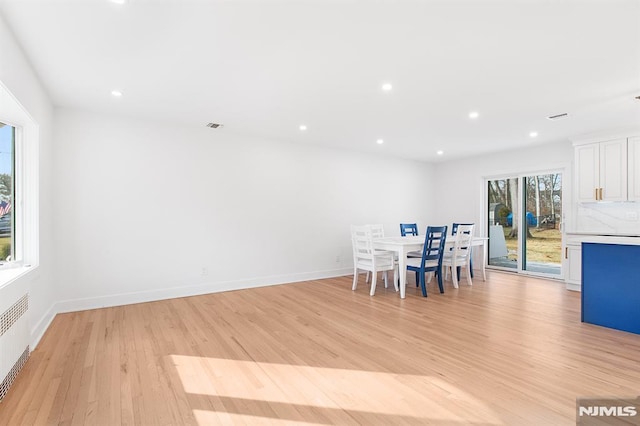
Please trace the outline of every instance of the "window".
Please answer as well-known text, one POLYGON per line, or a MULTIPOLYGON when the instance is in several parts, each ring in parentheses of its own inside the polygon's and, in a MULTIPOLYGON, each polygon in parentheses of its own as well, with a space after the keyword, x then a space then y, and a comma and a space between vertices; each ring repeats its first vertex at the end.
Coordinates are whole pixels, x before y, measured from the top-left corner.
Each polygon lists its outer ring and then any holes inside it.
POLYGON ((0 289, 20 276, 34 272, 39 266, 40 233, 39 226, 40 209, 39 198, 39 162, 40 128, 38 124, 12 93, 0 82, 0 289))
POLYGON ((16 259, 15 250, 14 206, 15 175, 15 140, 16 128, 10 125, 0 122, 0 264, 11 262, 16 259))

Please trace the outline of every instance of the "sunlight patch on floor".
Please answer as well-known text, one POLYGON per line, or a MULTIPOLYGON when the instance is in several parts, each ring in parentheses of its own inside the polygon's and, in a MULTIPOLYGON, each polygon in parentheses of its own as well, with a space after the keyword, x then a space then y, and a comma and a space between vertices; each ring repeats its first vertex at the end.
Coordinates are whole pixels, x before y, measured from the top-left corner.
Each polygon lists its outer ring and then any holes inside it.
MULTIPOLYGON (((203 395, 219 401, 237 401, 261 404, 267 403, 276 406, 311 407, 333 413, 344 411, 365 414, 373 414, 466 424, 479 422, 499 425, 503 422, 487 407, 477 399, 453 384, 436 377, 416 375, 259 362, 177 355, 170 355, 185 392, 190 394, 203 395)), ((197 414, 204 425, 209 414, 205 411, 197 414)), ((224 413, 233 416, 240 413, 224 413)))
MULTIPOLYGON (((204 426, 209 425, 223 424, 230 425, 245 425, 268 424, 274 424, 274 420, 252 415, 248 415, 229 413, 224 413, 202 410, 193 410, 194 416, 198 425, 204 426)), ((313 425, 326 424, 306 421, 302 422, 294 420, 277 419, 277 425, 291 426, 308 425, 313 425)))

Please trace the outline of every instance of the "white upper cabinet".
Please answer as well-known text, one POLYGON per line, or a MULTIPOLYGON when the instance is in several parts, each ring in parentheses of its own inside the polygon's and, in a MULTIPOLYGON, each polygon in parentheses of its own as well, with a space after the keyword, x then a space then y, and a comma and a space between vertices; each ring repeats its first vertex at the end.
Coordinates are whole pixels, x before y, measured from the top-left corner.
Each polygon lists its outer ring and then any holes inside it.
POLYGON ((584 202, 595 201, 598 197, 597 188, 599 188, 599 144, 592 144, 576 146, 575 151, 575 158, 577 198, 579 202, 584 202))
POLYGON ((636 201, 640 202, 640 136, 628 138, 628 197, 629 201, 636 201))
POLYGON ((616 140, 600 143, 600 201, 627 201, 627 139, 618 139, 616 140))
POLYGON ((627 201, 627 138, 622 138, 601 142, 575 146, 576 185, 578 202, 610 201, 627 201))

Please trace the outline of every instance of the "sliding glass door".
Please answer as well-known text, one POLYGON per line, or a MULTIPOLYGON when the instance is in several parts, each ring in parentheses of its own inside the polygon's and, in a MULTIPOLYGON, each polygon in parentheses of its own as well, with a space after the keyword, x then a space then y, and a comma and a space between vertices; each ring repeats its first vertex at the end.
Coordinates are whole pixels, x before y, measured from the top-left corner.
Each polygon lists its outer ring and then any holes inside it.
POLYGON ((489 244, 488 266, 500 269, 558 278, 562 276, 561 264, 562 246, 562 236, 560 228, 562 213, 562 174, 558 172, 513 176, 487 180, 487 209, 489 244))
POLYGON ((562 237, 560 227, 562 215, 562 175, 558 172, 524 177, 524 188, 526 211, 523 223, 523 270, 548 275, 561 276, 562 237))
POLYGON ((518 269, 519 252, 517 248, 518 212, 520 201, 518 184, 520 180, 516 177, 512 178, 497 179, 488 181, 489 252, 488 265, 515 270, 518 269))

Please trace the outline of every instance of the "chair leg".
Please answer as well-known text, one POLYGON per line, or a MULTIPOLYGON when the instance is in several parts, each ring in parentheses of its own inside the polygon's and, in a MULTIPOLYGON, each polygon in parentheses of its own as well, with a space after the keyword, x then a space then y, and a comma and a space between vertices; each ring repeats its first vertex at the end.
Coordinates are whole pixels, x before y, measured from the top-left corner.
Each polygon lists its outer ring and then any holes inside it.
POLYGON ((466 277, 468 285, 471 286, 472 284, 472 282, 471 277, 472 279, 470 263, 471 262, 467 262, 466 269, 466 277))
POLYGON ((370 279, 370 272, 368 271, 366 271, 365 283, 368 283, 370 279))
POLYGON ((439 289, 441 294, 444 293, 444 289, 442 277, 442 268, 440 267, 437 271, 436 273, 438 282, 439 289))
POLYGON ((431 283, 431 281, 433 277, 434 273, 433 272, 429 272, 428 276, 427 283, 431 283))
POLYGON ((471 253, 470 251, 469 263, 470 275, 472 279, 474 277, 473 272, 472 251, 471 253))
POLYGON ((459 288, 458 282, 459 280, 458 269, 457 267, 452 265, 451 268, 452 279, 454 288, 459 288))
POLYGON ((423 297, 427 297, 427 293, 425 281, 425 272, 423 271, 421 271, 420 275, 420 279, 419 281, 422 292, 423 297))
POLYGON ((388 275, 387 271, 384 271, 383 275, 384 283, 385 288, 388 288, 388 284, 387 273, 388 275))
POLYGON ((420 278, 418 270, 417 272, 416 270, 415 275, 416 286, 417 288, 420 284, 420 278))
POLYGON ((377 277, 377 272, 372 272, 372 278, 371 283, 370 296, 372 296, 376 293, 375 292, 377 277))
POLYGON ((354 277, 353 281, 352 290, 355 291, 357 287, 358 279, 358 271, 357 267, 354 267, 354 277))
POLYGON ((398 292, 399 290, 399 281, 398 268, 397 265, 394 269, 394 274, 393 279, 395 291, 398 292))

